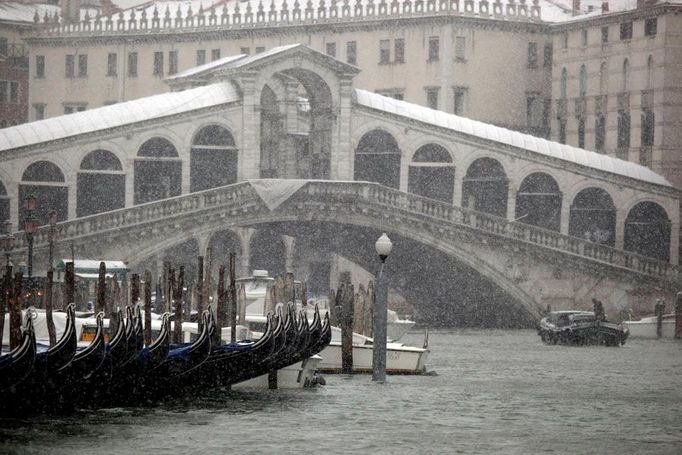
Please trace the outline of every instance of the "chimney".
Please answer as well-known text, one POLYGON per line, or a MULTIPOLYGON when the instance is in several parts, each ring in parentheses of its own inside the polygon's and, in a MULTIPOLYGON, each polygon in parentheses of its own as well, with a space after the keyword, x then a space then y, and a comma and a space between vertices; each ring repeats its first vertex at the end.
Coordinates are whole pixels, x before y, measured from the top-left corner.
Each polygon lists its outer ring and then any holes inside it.
POLYGON ((574 16, 578 16, 580 13, 581 5, 581 1, 579 0, 573 0, 572 5, 572 15, 574 16))
POLYGON ((601 7, 602 14, 604 13, 608 13, 609 11, 609 5, 608 1, 603 1, 601 7))
POLYGON ((117 9, 116 7, 111 0, 101 0, 100 4, 101 6, 101 16, 110 16, 115 13, 117 9))
POLYGON ((61 0, 61 14, 62 20, 68 23, 76 23, 80 21, 80 0, 61 0))

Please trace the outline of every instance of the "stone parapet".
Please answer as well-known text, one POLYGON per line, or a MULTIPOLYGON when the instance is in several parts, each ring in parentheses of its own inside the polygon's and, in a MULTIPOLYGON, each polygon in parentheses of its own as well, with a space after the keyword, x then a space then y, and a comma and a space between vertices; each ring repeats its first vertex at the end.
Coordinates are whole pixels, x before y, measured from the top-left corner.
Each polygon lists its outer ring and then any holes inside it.
POLYGON ((296 0, 284 0, 278 5, 273 1, 266 7, 261 0, 244 3, 237 1, 229 8, 225 2, 219 10, 212 6, 205 10, 201 5, 198 11, 193 11, 191 6, 179 2, 176 10, 172 11, 168 5, 162 12, 158 8, 137 10, 131 9, 105 16, 90 17, 87 11, 80 22, 68 22, 57 15, 40 17, 37 12, 34 18, 38 35, 56 36, 85 35, 91 36, 147 33, 192 32, 253 28, 259 26, 274 26, 354 23, 391 18, 406 18, 432 16, 459 16, 506 21, 531 22, 542 22, 539 0, 358 0, 332 0, 328 3, 324 0, 309 0, 304 4, 296 0))

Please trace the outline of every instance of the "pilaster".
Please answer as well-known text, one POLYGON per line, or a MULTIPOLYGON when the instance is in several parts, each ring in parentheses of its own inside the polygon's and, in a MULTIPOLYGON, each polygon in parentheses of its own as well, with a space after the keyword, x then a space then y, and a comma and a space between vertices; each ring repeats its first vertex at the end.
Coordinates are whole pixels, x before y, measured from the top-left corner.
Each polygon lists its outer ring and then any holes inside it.
POLYGON ((333 180, 352 180, 352 162, 354 155, 351 142, 351 129, 352 95, 353 90, 352 83, 352 76, 339 76, 339 104, 336 108, 336 122, 332 129, 331 148, 331 173, 330 178, 333 180))

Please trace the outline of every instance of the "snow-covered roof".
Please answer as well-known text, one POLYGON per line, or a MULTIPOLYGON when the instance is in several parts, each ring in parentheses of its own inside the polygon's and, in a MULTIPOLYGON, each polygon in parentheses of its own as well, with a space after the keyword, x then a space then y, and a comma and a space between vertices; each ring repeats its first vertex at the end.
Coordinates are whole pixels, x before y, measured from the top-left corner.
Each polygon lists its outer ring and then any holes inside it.
POLYGON ((659 185, 672 186, 664 177, 641 165, 602 154, 562 144, 478 121, 398 100, 360 89, 354 89, 354 102, 358 105, 425 123, 484 139, 509 145, 540 154, 600 170, 659 185))
POLYGON ((166 81, 171 81, 188 78, 199 76, 239 59, 246 57, 246 54, 239 54, 225 57, 191 68, 173 75, 166 78, 166 81))
POLYGON ((22 147, 82 134, 187 112, 198 109, 232 102, 240 99, 237 89, 231 82, 227 81, 182 91, 166 93, 80 112, 27 123, 0 130, 0 151, 22 147))
POLYGON ((56 12, 60 12, 60 7, 56 5, 40 4, 26 4, 18 2, 6 1, 2 1, 0 4, 0 22, 22 22, 28 25, 33 24, 36 11, 37 11, 41 21, 47 11, 50 17, 56 12))
MULTIPOLYGON (((603 0, 581 0, 579 14, 574 16, 572 10, 573 0, 544 0, 541 2, 542 10, 542 17, 543 21, 552 22, 565 22, 580 21, 589 18, 602 16, 602 6, 603 0)), ((637 8, 637 0, 611 0, 608 3, 609 12, 605 14, 619 13, 633 10, 637 8)), ((658 0, 658 4, 678 4, 682 5, 682 0, 658 0)))

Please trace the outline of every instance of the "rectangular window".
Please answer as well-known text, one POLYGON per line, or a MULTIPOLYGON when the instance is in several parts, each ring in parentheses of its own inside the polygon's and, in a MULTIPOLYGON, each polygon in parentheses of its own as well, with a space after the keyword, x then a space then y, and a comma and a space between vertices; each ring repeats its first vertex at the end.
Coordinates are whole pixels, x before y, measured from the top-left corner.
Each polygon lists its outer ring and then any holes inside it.
POLYGON ((606 132, 605 134, 606 122, 605 118, 602 114, 596 117, 595 124, 595 150, 603 153, 605 149, 605 144, 606 132))
POLYGON ((455 39, 455 56, 456 60, 461 61, 466 61, 466 38, 458 36, 455 39))
POLYGON ((163 52, 157 51, 159 52, 154 52, 153 73, 153 75, 160 76, 164 75, 163 74, 163 69, 164 61, 163 52))
POLYGON ((395 63, 404 63, 405 61, 405 57, 404 53, 405 49, 404 39, 395 39, 394 42, 394 59, 395 63))
POLYGON ((168 74, 173 75, 171 74, 176 74, 178 71, 178 52, 179 51, 175 50, 173 51, 169 51, 169 65, 168 74))
POLYGON ((240 50, 240 54, 250 55, 250 48, 248 47, 241 47, 240 50))
POLYGON ((544 54, 543 58, 544 58, 543 64, 544 68, 550 68, 552 67, 553 53, 553 47, 551 43, 545 43, 544 48, 544 54))
POLYGON ((527 110, 526 114, 527 118, 527 127, 533 129, 542 127, 543 123, 544 105, 544 101, 539 93, 528 93, 526 96, 527 106, 527 110))
MULTIPOLYGON (((217 60, 221 58, 221 50, 219 49, 212 49, 211 54, 211 60, 213 61, 217 60)), ((244 49, 243 47, 242 49, 244 49)), ((244 53, 243 51, 242 53, 244 53)))
POLYGON ((0 103, 6 103, 8 98, 8 81, 0 81, 0 103))
POLYGON ((396 88, 394 89, 377 90, 376 93, 385 96, 393 98, 399 100, 404 100, 404 91, 405 90, 396 88))
POLYGON ((439 60, 439 37, 429 37, 428 60, 430 62, 434 62, 439 60))
POLYGON ((609 42, 609 27, 607 26, 603 26, 601 29, 601 40, 602 44, 605 44, 609 42))
POLYGON ((255 52, 257 54, 263 53, 265 51, 265 47, 256 47, 255 52))
POLYGON ((45 76, 45 56, 41 55, 37 55, 35 61, 36 65, 35 76, 37 78, 44 78, 45 76))
POLYGON ((568 32, 563 32, 560 36, 561 44, 563 49, 567 49, 568 47, 568 32))
POLYGON ((627 151, 630 146, 630 115, 625 111, 619 111, 618 115, 617 130, 617 146, 619 150, 627 151))
POLYGON ((67 54, 65 58, 65 77, 67 78, 71 78, 75 77, 75 55, 71 54, 67 54))
POLYGON ((426 97, 427 107, 434 109, 438 109, 439 99, 439 87, 428 87, 425 89, 426 93, 426 97))
POLYGON ((620 39, 623 40, 628 40, 632 38, 633 23, 631 22, 625 22, 620 24, 620 39))
POLYGON ((560 119, 559 122, 559 133, 558 135, 559 143, 564 144, 566 144, 566 120, 564 119, 560 119))
POLYGON ((464 115, 467 89, 463 87, 454 87, 454 107, 453 111, 455 115, 464 115))
POLYGON ((7 56, 8 54, 8 39, 4 37, 0 37, 0 55, 4 55, 7 56))
POLYGON ((9 84, 10 91, 9 98, 9 102, 11 103, 15 103, 15 104, 19 102, 19 83, 16 81, 10 81, 9 84))
POLYGON ((34 120, 41 120, 45 118, 45 105, 43 104, 35 104, 33 105, 34 113, 34 120))
POLYGON ((538 54, 537 43, 535 42, 529 42, 528 47, 527 64, 529 68, 533 68, 537 67, 538 59, 538 54))
POLYGON ((86 110, 87 106, 87 104, 83 103, 65 103, 64 106, 64 114, 71 114, 75 112, 81 112, 86 110))
POLYGON ((588 33, 587 29, 582 29, 581 32, 581 45, 584 47, 586 47, 588 43, 588 33))
POLYGON ((196 53, 196 66, 198 66, 202 65, 206 63, 206 51, 204 50, 197 50, 196 53))
POLYGON ((653 111, 647 110, 642 112, 641 119, 641 143, 642 147, 650 147, 654 145, 655 120, 655 115, 653 111))
POLYGON ((326 54, 332 57, 336 57, 336 43, 326 43, 326 54))
POLYGON ((390 40, 380 40, 380 59, 379 63, 382 64, 386 64, 390 63, 390 40))
POLYGON ((578 120, 578 147, 584 149, 585 147, 585 122, 584 118, 582 118, 578 120))
POLYGON ((645 36, 655 36, 657 33, 657 18, 650 18, 645 20, 645 27, 644 32, 645 36))
POLYGON ((117 74, 117 54, 115 53, 110 53, 108 54, 107 63, 107 76, 116 76, 117 74))
POLYGON ((88 58, 87 54, 79 54, 78 57, 78 76, 81 77, 87 77, 88 58))
POLYGON ((346 43, 346 59, 347 63, 354 65, 358 64, 357 63, 357 45, 356 41, 351 41, 346 43))
POLYGON ((137 77, 138 73, 138 53, 136 52, 131 52, 129 53, 128 54, 128 66, 127 73, 128 77, 137 77))

